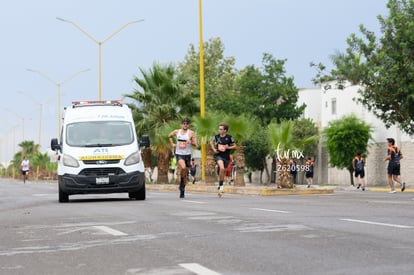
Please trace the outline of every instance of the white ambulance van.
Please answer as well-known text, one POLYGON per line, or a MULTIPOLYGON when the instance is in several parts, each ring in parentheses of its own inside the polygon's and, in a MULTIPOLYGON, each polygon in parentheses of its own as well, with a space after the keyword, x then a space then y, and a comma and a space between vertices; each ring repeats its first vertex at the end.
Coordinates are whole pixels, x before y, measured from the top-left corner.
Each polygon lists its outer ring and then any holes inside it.
POLYGON ((65 108, 61 132, 60 143, 57 138, 51 139, 51 148, 58 153, 58 178, 59 202, 69 202, 69 195, 82 194, 115 193, 127 192, 130 198, 134 198, 138 200, 145 200, 146 195, 144 169, 140 148, 149 146, 149 136, 143 136, 141 140, 137 139, 132 113, 129 107, 118 100, 109 101, 83 101, 73 102, 71 106, 65 108))

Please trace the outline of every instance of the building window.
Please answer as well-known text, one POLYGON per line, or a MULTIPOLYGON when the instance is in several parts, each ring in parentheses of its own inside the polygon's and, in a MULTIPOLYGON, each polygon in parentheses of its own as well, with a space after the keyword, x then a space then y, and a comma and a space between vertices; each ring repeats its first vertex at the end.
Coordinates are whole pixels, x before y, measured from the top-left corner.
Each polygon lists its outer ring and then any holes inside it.
POLYGON ((332 98, 331 101, 331 113, 332 115, 336 115, 337 110, 336 109, 336 98, 332 98))

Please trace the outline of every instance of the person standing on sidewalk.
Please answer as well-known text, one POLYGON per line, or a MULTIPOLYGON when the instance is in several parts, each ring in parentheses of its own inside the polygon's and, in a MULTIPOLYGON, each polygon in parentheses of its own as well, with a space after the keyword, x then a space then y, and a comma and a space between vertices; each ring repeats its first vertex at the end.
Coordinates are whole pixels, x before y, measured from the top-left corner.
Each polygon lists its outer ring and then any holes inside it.
POLYGON ((364 167, 365 165, 365 161, 363 157, 362 156, 360 151, 358 151, 352 162, 353 170, 354 168, 354 173, 355 183, 357 183, 357 189, 361 188, 362 191, 365 191, 365 179, 364 181, 365 171, 364 167))
POLYGON ((392 138, 387 138, 388 144, 387 157, 383 160, 388 162, 387 172, 388 176, 388 182, 391 189, 390 193, 396 193, 394 186, 394 181, 398 182, 400 184, 402 193, 405 189, 405 182, 402 182, 401 178, 399 177, 400 175, 400 161, 403 157, 401 150, 396 146, 395 145, 395 140, 392 138))
POLYGON ((190 121, 187 117, 182 120, 181 129, 173 130, 168 136, 168 137, 172 147, 175 148, 175 156, 177 160, 177 163, 180 168, 180 183, 179 187, 180 193, 180 198, 184 198, 185 194, 185 186, 187 181, 191 159, 191 145, 196 147, 197 145, 195 134, 191 129, 189 131, 190 121), (174 143, 173 137, 176 137, 176 142, 174 143))
POLYGON ((305 176, 307 184, 307 188, 310 188, 313 184, 314 167, 315 165, 313 161, 312 161, 310 157, 309 157, 305 163, 305 176))
POLYGON ((296 162, 292 157, 289 161, 289 169, 292 179, 292 185, 295 186, 297 185, 297 164, 296 162))
POLYGON ((232 136, 227 134, 229 128, 227 124, 223 122, 219 124, 219 134, 214 136, 210 143, 211 147, 215 154, 215 158, 219 171, 219 178, 218 195, 221 199, 224 187, 223 185, 225 174, 226 167, 228 167, 230 160, 230 155, 231 151, 237 147, 235 141, 232 136))

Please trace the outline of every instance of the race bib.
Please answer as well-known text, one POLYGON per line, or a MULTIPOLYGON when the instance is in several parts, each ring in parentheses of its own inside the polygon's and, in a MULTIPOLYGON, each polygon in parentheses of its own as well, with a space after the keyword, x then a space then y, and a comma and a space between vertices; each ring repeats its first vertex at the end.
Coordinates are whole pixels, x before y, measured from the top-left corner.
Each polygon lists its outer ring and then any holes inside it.
POLYGON ((227 151, 226 150, 226 146, 222 144, 218 144, 218 151, 223 152, 227 151))
POLYGON ((178 144, 178 148, 181 149, 186 149, 187 147, 187 142, 185 141, 179 141, 178 144))

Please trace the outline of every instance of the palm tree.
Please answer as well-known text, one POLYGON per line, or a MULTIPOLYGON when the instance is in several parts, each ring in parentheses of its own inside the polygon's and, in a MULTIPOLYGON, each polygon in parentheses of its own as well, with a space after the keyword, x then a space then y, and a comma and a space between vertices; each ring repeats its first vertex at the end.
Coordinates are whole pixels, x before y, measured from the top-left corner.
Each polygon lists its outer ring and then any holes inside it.
POLYGON ((272 156, 277 164, 276 166, 277 180, 277 188, 293 188, 293 186, 289 169, 289 152, 294 148, 293 139, 293 129, 291 121, 285 121, 279 124, 271 123, 268 127, 270 140, 272 145, 275 150, 272 155, 272 156))
MULTIPOLYGON (((142 78, 135 77, 134 80, 139 88, 134 90, 132 94, 126 94, 125 97, 133 100, 134 102, 128 105, 132 110, 134 117, 135 125, 138 135, 149 134, 151 141, 151 150, 155 151, 157 155, 158 178, 156 182, 161 183, 168 182, 168 161, 171 155, 171 151, 166 132, 169 127, 165 125, 175 124, 184 116, 191 116, 197 109, 197 104, 193 97, 188 93, 183 92, 180 79, 174 66, 171 64, 164 66, 154 63, 152 69, 147 71, 140 68, 142 78)), ((146 164, 150 163, 148 152, 144 161, 146 164)))
POLYGON ((300 152, 304 146, 317 141, 320 137, 316 135, 310 137, 306 137, 300 140, 295 141, 293 134, 293 128, 294 122, 290 121, 283 121, 279 124, 273 123, 269 124, 268 129, 270 141, 274 151, 273 152, 272 156, 277 163, 276 169, 277 177, 277 184, 278 188, 293 188, 293 186, 289 169, 289 160, 292 156, 294 152, 300 152))
POLYGON ((255 123, 251 118, 242 115, 237 117, 227 116, 226 120, 229 126, 229 134, 233 136, 237 143, 235 161, 236 159, 236 176, 234 184, 236 186, 245 186, 244 175, 245 162, 244 153, 244 148, 242 145, 243 140, 247 139, 254 131, 255 123))
POLYGON ((214 156, 214 154, 210 146, 210 141, 216 134, 219 123, 224 122, 229 125, 229 130, 228 134, 233 136, 237 142, 236 155, 237 174, 235 182, 235 186, 245 186, 244 177, 244 156, 242 142, 245 139, 252 133, 252 126, 254 125, 251 119, 245 116, 232 117, 232 116, 224 114, 220 112, 210 112, 205 118, 197 117, 194 118, 194 124, 199 144, 206 144, 206 159, 205 168, 206 176, 206 183, 211 184, 217 181, 217 177, 214 156))
POLYGON ((153 138, 153 142, 152 149, 157 152, 157 166, 158 170, 157 183, 160 184, 164 184, 168 183, 168 177, 169 163, 172 156, 173 158, 173 152, 170 143, 168 139, 168 134, 175 129, 179 129, 179 122, 170 122, 155 130, 155 134, 153 138))
POLYGON ((204 165, 205 171, 205 178, 206 184, 213 184, 217 181, 217 177, 215 165, 214 153, 210 146, 210 141, 216 133, 218 125, 220 122, 223 115, 220 113, 209 113, 209 115, 203 118, 199 117, 194 117, 192 123, 196 132, 197 139, 200 146, 204 144, 206 151, 206 163, 202 163, 201 165, 204 165))
POLYGON ((50 158, 48 154, 46 153, 37 152, 37 153, 31 155, 30 160, 31 158, 30 162, 32 167, 35 168, 35 179, 38 180, 42 175, 46 176, 46 169, 47 165, 50 161, 50 158))
POLYGON ((37 143, 36 145, 34 141, 23 141, 17 145, 22 148, 21 149, 21 150, 16 153, 13 158, 12 163, 13 164, 11 168, 13 169, 15 173, 19 171, 21 167, 20 166, 24 156, 27 156, 29 160, 30 158, 31 160, 31 156, 39 152, 39 146, 37 143))
POLYGON ((39 151, 39 145, 34 143, 34 141, 22 141, 18 146, 22 148, 22 154, 25 155, 29 155, 35 153, 39 151))
POLYGON ((174 66, 171 64, 164 66, 154 63, 152 69, 147 71, 140 69, 143 78, 134 77, 134 80, 141 90, 135 89, 132 94, 126 94, 125 97, 133 100, 137 103, 128 104, 133 110, 136 121, 138 134, 142 134, 160 127, 166 122, 179 120, 183 115, 191 117, 198 110, 197 103, 193 97, 188 93, 183 92, 180 79, 174 66))

